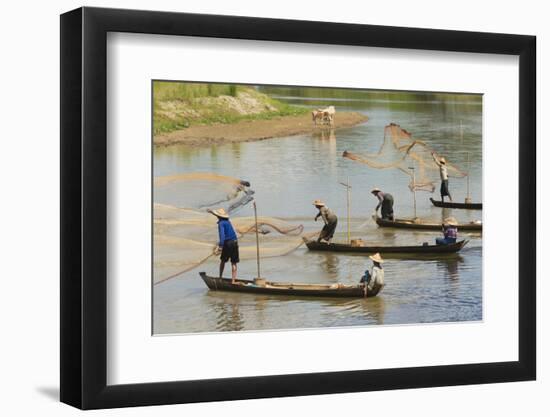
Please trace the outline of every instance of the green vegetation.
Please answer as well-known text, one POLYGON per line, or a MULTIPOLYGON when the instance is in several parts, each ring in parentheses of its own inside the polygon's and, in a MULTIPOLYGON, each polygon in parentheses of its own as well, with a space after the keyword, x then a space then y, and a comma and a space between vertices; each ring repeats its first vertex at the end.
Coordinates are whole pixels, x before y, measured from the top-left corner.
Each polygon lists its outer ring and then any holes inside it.
POLYGON ((201 97, 216 97, 221 95, 236 96, 238 89, 238 85, 214 84, 205 84, 178 82, 173 82, 155 81, 153 84, 153 89, 154 99, 159 101, 182 100, 190 100, 201 97))
POLYGON ((266 86, 259 86, 257 90, 274 98, 285 97, 284 101, 296 105, 302 105, 314 107, 323 107, 334 104, 340 112, 343 109, 363 111, 367 111, 371 108, 379 108, 383 106, 392 111, 403 111, 407 112, 420 110, 425 111, 429 109, 440 117, 445 117, 459 111, 463 113, 475 115, 479 113, 482 105, 482 94, 406 91, 377 90, 330 88, 308 87, 266 86))
POLYGON ((335 99, 355 101, 383 100, 400 101, 449 101, 482 104, 482 94, 433 92, 378 90, 356 89, 333 88, 305 87, 267 86, 260 86, 259 91, 276 96, 285 96, 309 98, 315 98, 319 101, 335 99))
POLYGON ((251 87, 242 85, 212 84, 154 81, 153 86, 153 118, 154 134, 166 133, 186 128, 192 125, 207 125, 217 123, 233 123, 245 120, 263 120, 283 116, 291 116, 303 114, 309 112, 308 108, 287 104, 273 99, 251 87))

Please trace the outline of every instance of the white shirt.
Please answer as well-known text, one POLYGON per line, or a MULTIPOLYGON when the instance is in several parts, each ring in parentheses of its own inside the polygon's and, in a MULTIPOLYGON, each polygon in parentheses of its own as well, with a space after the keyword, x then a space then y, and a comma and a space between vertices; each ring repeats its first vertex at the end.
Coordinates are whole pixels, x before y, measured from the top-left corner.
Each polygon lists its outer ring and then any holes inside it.
POLYGON ((447 167, 445 164, 441 164, 440 167, 440 176, 442 181, 444 180, 448 180, 448 174, 447 167))
POLYGON ((371 278, 368 285, 368 290, 372 290, 376 286, 383 286, 384 284, 384 270, 380 268, 373 265, 372 269, 371 270, 371 278))

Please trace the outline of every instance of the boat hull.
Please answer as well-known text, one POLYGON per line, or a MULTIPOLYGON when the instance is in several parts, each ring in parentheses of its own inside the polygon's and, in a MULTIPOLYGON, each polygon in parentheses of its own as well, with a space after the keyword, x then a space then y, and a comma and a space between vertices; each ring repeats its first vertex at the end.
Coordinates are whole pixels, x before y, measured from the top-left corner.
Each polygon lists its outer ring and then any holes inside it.
MULTIPOLYGON (((224 291, 248 293, 271 295, 279 295, 309 297, 356 298, 365 298, 364 285, 313 284, 282 283, 268 282, 264 285, 257 285, 251 280, 246 280, 238 279, 235 284, 231 284, 231 279, 208 276, 205 272, 200 272, 199 274, 209 289, 213 291, 224 291)), ((371 291, 367 292, 367 297, 374 297, 380 292, 383 287, 383 285, 371 291)))
MULTIPOLYGON (((431 223, 414 223, 413 221, 404 219, 397 219, 394 221, 388 220, 384 220, 377 216, 376 223, 381 227, 386 227, 401 228, 421 230, 441 230, 442 226, 441 224, 431 223)), ((457 227, 459 231, 469 230, 470 231, 482 231, 482 224, 472 223, 467 223, 465 224, 459 224, 457 227)))
POLYGON ((455 253, 461 250, 468 242, 468 240, 464 240, 448 245, 435 245, 399 246, 353 246, 346 244, 333 243, 329 244, 323 243, 319 243, 316 241, 308 240, 304 238, 304 241, 308 249, 314 251, 341 252, 366 254, 381 253, 417 254, 422 254, 455 253))
POLYGON ((447 202, 443 202, 430 198, 430 200, 434 206, 438 207, 447 208, 461 209, 478 210, 482 210, 482 203, 469 203, 447 202))

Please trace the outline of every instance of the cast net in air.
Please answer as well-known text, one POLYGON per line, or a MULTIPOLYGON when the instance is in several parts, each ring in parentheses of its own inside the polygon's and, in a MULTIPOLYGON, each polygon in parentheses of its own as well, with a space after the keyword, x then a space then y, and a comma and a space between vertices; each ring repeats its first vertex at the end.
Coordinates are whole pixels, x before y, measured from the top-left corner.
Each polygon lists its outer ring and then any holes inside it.
POLYGON ((154 177, 154 195, 153 199, 155 203, 170 205, 181 208, 206 209, 223 207, 230 214, 245 206, 252 201, 254 192, 251 188, 248 181, 213 173, 197 172, 182 174, 154 177))
MULTIPOLYGON (((362 163, 376 169, 398 169, 409 177, 409 188, 413 191, 421 191, 434 192, 437 183, 440 179, 439 174, 439 167, 435 160, 440 160, 442 156, 438 154, 423 141, 418 139, 414 139, 411 133, 392 122, 384 128, 384 139, 378 153, 360 155, 345 151, 343 157, 362 163)), ((449 177, 461 178, 467 175, 446 159, 446 164, 449 177)))
MULTIPOLYGON (((238 209, 247 205, 252 199, 253 192, 248 182, 225 176, 201 173, 155 178, 155 200, 157 196, 163 203, 155 201, 153 209, 154 257, 153 279, 156 284, 195 268, 213 256, 218 240, 217 218, 206 211, 211 208, 225 207, 228 212, 235 213, 238 209)), ((259 216, 258 221, 258 229, 260 237, 260 257, 282 256, 291 252, 302 244, 301 236, 303 229, 302 224, 295 224, 276 218, 259 216)), ((232 215, 231 220, 239 239, 240 260, 256 259, 255 223, 254 216, 237 217, 232 215)))

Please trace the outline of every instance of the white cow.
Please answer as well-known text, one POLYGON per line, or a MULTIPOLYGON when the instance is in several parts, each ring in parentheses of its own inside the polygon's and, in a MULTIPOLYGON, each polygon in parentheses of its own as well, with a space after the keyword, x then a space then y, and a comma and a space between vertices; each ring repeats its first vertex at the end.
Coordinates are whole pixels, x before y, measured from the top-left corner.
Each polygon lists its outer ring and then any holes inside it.
POLYGON ((315 125, 317 125, 319 120, 324 124, 328 123, 332 126, 334 124, 335 108, 334 106, 330 106, 323 109, 320 108, 312 111, 312 119, 315 125))

